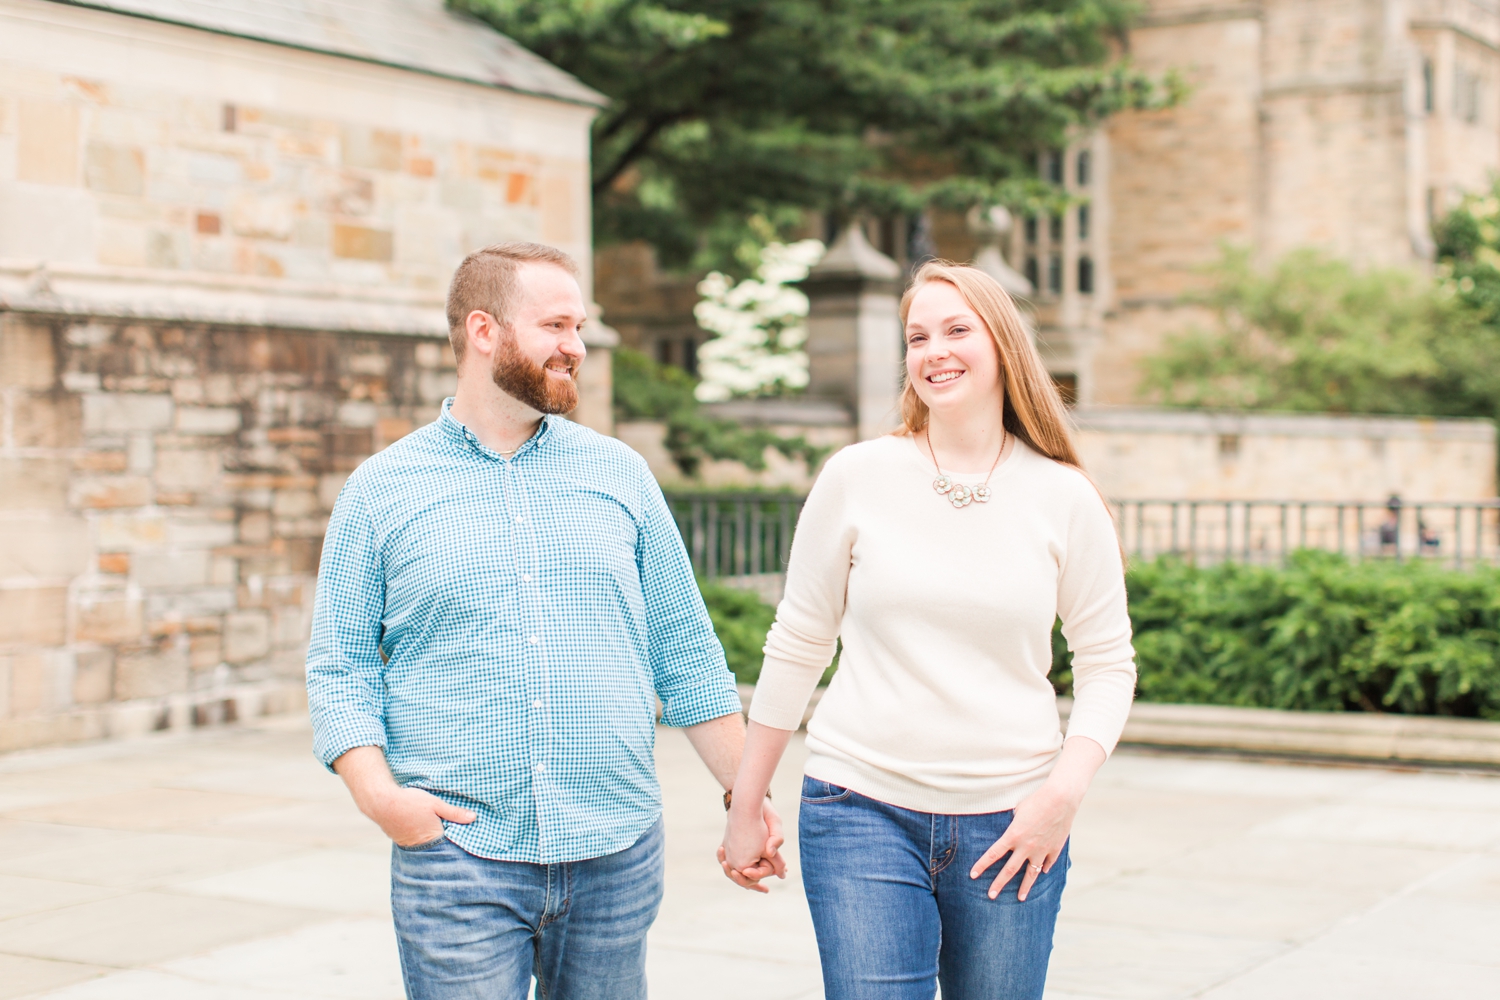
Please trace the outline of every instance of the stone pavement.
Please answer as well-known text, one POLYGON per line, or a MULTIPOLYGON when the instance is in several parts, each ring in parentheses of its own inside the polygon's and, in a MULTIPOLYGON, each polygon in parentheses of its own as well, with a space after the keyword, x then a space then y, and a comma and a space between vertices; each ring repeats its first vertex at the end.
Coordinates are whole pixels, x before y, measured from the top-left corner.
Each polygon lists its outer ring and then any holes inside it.
MULTIPOLYGON (((1078 823, 1048 999, 1161 998, 1355 1000, 1500 997, 1500 777, 1307 766, 1126 752, 1106 765, 1078 823)), ((388 845, 349 803, 340 784, 311 761, 306 721, 291 717, 250 726, 0 756, 0 998, 37 996, 61 1000, 395 1000, 402 994, 386 903, 388 845)), ((795 878, 776 885, 770 897, 751 896, 725 882, 710 858, 723 821, 716 788, 679 733, 662 732, 658 754, 666 792, 669 847, 667 899, 651 940, 652 995, 657 1000, 788 1000, 821 995, 810 921, 795 878)), ((796 803, 800 741, 774 786, 779 803, 796 803)))

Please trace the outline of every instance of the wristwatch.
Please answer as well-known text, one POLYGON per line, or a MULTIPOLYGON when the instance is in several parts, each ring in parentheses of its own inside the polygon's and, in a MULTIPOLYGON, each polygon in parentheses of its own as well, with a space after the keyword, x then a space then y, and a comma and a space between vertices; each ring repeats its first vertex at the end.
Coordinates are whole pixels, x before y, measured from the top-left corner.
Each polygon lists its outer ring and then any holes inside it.
MULTIPOLYGON (((733 794, 733 789, 723 792, 723 802, 726 813, 730 810, 733 794)), ((768 799, 772 798, 770 791, 768 789, 764 796, 768 799)))

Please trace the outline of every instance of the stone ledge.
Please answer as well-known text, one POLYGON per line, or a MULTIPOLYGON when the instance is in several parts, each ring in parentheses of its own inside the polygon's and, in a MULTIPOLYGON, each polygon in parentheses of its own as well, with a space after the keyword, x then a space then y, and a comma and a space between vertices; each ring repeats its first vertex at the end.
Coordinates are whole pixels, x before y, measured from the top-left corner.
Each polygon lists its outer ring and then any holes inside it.
POLYGON ((75 742, 135 737, 162 730, 183 730, 305 710, 307 702, 304 680, 285 680, 231 685, 222 688, 92 706, 54 714, 0 720, 0 753, 17 750, 75 742))
MULTIPOLYGON (((1371 762, 1456 765, 1500 768, 1500 722, 1396 714, 1305 712, 1214 706, 1136 702, 1121 740, 1121 745, 1206 750, 1371 762)), ((824 691, 816 690, 802 719, 805 726, 824 691)), ((1059 715, 1065 722, 1071 710, 1072 699, 1058 698, 1059 715)), ((748 709, 754 686, 739 685, 742 704, 748 709)))

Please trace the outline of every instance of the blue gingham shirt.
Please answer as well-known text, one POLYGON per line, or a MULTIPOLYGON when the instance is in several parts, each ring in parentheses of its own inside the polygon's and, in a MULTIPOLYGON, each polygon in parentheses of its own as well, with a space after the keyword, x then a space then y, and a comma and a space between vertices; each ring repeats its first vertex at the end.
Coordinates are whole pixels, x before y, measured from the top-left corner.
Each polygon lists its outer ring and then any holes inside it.
POLYGON ((381 746, 397 781, 477 812, 473 824, 445 824, 448 838, 472 854, 495 859, 551 864, 600 856, 630 847, 661 816, 660 792, 653 761, 657 696, 667 725, 689 726, 740 711, 740 702, 665 499, 643 460, 622 444, 561 418, 549 417, 510 460, 489 449, 449 414, 450 398, 437 419, 370 458, 352 474, 338 497, 325 538, 306 670, 317 756, 327 765, 357 746, 381 746))

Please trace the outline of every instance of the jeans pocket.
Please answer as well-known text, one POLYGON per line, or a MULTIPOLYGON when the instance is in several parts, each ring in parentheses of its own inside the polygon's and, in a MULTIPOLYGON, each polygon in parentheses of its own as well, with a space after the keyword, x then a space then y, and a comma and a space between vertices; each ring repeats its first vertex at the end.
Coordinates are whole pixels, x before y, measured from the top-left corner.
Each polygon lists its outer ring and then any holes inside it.
POLYGON ((853 792, 848 788, 804 775, 801 797, 802 803, 813 804, 835 803, 846 800, 852 796, 853 792))
POLYGON ((445 843, 447 839, 445 832, 436 838, 430 841, 408 846, 393 843, 397 850, 405 852, 419 852, 432 850, 445 843))

